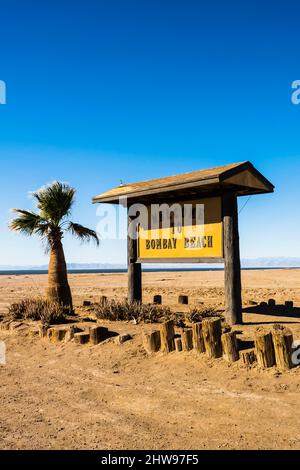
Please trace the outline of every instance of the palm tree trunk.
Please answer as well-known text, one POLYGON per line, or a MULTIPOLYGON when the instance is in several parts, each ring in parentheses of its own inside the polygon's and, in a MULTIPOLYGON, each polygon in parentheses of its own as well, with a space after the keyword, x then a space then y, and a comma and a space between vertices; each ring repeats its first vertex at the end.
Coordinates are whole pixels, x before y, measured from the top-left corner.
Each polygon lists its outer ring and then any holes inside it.
POLYGON ((57 240, 51 243, 50 255, 50 259, 48 273, 48 281, 47 298, 51 300, 55 300, 72 310, 72 298, 71 291, 69 286, 67 272, 67 268, 62 244, 60 240, 57 240))

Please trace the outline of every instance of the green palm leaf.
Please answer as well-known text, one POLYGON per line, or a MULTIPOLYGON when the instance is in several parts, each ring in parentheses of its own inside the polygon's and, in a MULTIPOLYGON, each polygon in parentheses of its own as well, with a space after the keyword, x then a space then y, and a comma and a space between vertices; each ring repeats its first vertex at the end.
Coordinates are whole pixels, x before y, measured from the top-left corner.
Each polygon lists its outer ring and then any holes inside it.
POLYGON ((53 222, 52 223, 58 226, 62 219, 70 214, 72 206, 74 203, 75 193, 75 189, 61 182, 56 181, 50 185, 46 186, 42 188, 38 191, 32 194, 33 196, 38 202, 37 206, 44 218, 49 219, 53 222))
POLYGON ((92 240, 96 242, 97 246, 99 246, 99 238, 96 232, 95 231, 76 223, 70 222, 69 222, 68 226, 68 230, 75 236, 83 242, 88 242, 92 240))
POLYGON ((14 231, 18 231, 26 235, 31 235, 37 231, 40 225, 46 222, 37 214, 33 212, 20 209, 13 209, 13 212, 19 213, 19 217, 16 217, 10 224, 10 228, 14 231))

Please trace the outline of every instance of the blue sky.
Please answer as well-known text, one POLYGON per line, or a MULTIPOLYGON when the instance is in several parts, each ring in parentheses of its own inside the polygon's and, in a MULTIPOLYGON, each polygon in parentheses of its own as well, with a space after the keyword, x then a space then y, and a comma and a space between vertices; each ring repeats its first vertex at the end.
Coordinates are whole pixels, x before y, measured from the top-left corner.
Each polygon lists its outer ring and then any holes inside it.
MULTIPOLYGON (((28 192, 56 179, 69 182, 78 189, 77 202, 72 219, 93 227, 97 224, 96 207, 91 205, 91 197, 117 185, 120 180, 131 182, 249 159, 276 187, 274 195, 253 196, 240 215, 241 255, 245 258, 264 256, 300 256, 299 235, 300 106, 291 104, 291 83, 300 78, 299 61, 299 4, 295 1, 201 1, 185 0, 137 1, 63 0, 27 1, 0 1, 1 13, 0 41, 1 45, 0 78, 7 84, 7 105, 0 105, 0 264, 26 265, 44 263, 47 259, 39 242, 11 234, 7 228, 10 207, 32 208, 28 192)), ((71 262, 126 262, 126 245, 124 241, 103 242, 100 248, 82 246, 68 238, 65 243, 67 259, 71 262)), ((240 206, 246 201, 241 197, 240 206)))

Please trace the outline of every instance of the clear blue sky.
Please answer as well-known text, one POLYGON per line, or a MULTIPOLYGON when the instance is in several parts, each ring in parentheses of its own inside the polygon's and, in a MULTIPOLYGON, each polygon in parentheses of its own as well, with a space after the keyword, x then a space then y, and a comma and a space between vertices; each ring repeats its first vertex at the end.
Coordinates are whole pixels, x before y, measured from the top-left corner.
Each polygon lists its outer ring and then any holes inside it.
MULTIPOLYGON (((225 1, 177 0, 145 1, 58 0, 30 1, 1 1, 1 19, 0 40, 1 46, 0 79, 7 83, 7 105, 0 105, 0 156, 1 162, 0 185, 0 264, 29 265, 46 262, 46 258, 38 241, 11 234, 7 228, 10 207, 32 208, 28 192, 56 179, 67 181, 78 189, 77 204, 72 218, 94 228, 97 222, 96 207, 91 205, 91 197, 119 184, 120 179, 127 182, 172 174, 239 161, 250 160, 276 187, 275 195, 253 196, 240 215, 241 255, 245 258, 264 256, 300 256, 299 240, 300 230, 299 206, 300 192, 300 106, 291 104, 291 83, 300 78, 299 43, 299 22, 300 6, 298 1, 225 1)), ((100 248, 79 246, 77 242, 66 239, 66 253, 69 262, 125 262, 125 242, 104 242, 100 248)))

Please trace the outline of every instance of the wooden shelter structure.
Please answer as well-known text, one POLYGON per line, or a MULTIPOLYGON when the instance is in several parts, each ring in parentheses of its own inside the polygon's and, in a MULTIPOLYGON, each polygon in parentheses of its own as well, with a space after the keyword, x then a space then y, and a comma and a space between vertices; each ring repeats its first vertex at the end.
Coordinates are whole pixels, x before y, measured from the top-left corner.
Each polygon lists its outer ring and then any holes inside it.
MULTIPOLYGON (((222 240, 222 256, 215 259, 205 258, 185 259, 184 262, 224 262, 225 276, 225 313, 227 320, 230 324, 242 323, 241 273, 239 243, 237 197, 274 192, 274 187, 249 161, 196 171, 168 177, 154 179, 146 181, 122 185, 93 198, 93 203, 121 204, 126 197, 128 210, 134 203, 141 203, 146 205, 167 203, 172 204, 178 201, 199 200, 219 197, 221 208, 222 240)), ((134 239, 128 233, 128 301, 142 301, 142 279, 141 260, 138 255, 138 241, 134 239)), ((162 262, 173 262, 177 259, 169 259, 164 260, 158 259, 162 262)), ((132 217, 128 216, 128 222, 130 222, 132 217)), ((183 257, 178 260, 183 263, 183 257)))

